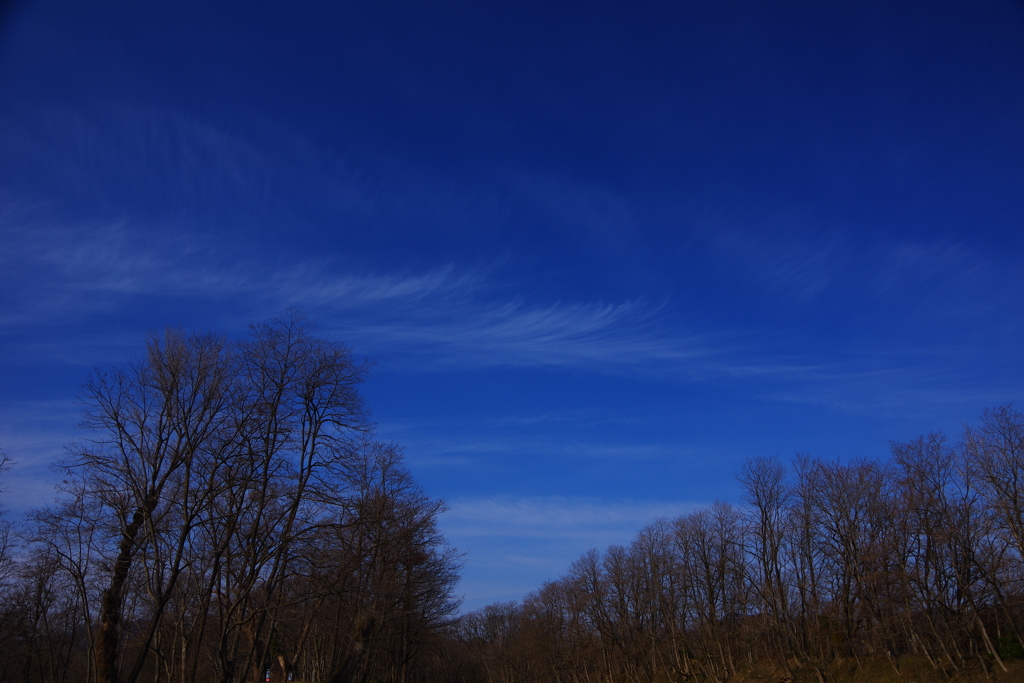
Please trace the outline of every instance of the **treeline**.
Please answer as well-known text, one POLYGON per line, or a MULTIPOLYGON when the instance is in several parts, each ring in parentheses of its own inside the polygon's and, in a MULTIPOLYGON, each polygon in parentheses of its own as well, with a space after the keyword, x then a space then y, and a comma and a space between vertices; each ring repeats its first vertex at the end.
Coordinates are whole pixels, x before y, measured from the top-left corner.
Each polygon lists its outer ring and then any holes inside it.
POLYGON ((586 553, 560 579, 546 584, 519 603, 495 604, 461 618, 457 635, 479 679, 491 683, 566 683, 761 680, 834 681, 843 669, 882 665, 896 680, 908 671, 932 670, 935 680, 1022 671, 1012 659, 1024 658, 1024 416, 1007 406, 988 411, 953 444, 939 433, 891 446, 891 460, 838 462, 798 456, 788 468, 775 459, 750 459, 738 474, 744 495, 742 508, 721 502, 673 520, 660 520, 641 531, 630 546, 586 553))
POLYGON ((772 458, 751 459, 741 468, 742 506, 720 503, 643 529, 630 546, 586 553, 561 577, 523 599, 456 617, 459 558, 437 529, 441 503, 426 496, 404 468, 398 447, 376 441, 359 388, 368 368, 344 347, 318 337, 299 315, 292 315, 253 327, 244 341, 174 332, 150 339, 144 359, 94 376, 82 391, 84 437, 67 449, 58 502, 18 520, 0 519, 0 680, 21 683, 164 683, 282 681, 337 683, 658 683, 780 679, 837 681, 844 669, 885 665, 894 676, 913 680, 922 665, 940 678, 1024 672, 1024 584, 1024 416, 1007 406, 988 411, 954 442, 936 434, 893 445, 890 460, 839 462, 798 456, 787 466, 772 458))
POLYGON ((368 368, 344 347, 317 337, 300 316, 293 315, 252 327, 248 339, 234 343, 215 335, 188 335, 175 331, 151 339, 141 361, 94 376, 82 391, 84 435, 60 465, 62 494, 54 506, 36 510, 16 526, 10 518, 0 528, 0 680, 21 683, 231 682, 272 680, 410 682, 436 680, 437 647, 459 605, 453 594, 461 562, 436 528, 441 503, 427 497, 410 477, 395 446, 374 441, 367 410, 357 389, 368 368))

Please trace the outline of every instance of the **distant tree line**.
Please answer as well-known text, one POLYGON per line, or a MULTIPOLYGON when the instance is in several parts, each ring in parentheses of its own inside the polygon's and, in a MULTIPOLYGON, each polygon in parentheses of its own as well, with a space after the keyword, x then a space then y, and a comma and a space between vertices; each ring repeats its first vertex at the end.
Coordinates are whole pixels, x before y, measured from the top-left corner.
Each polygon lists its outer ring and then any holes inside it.
POLYGON ((825 683, 840 678, 840 669, 882 665, 896 681, 911 665, 942 680, 968 675, 1021 675, 1024 615, 1024 417, 1007 405, 987 412, 953 444, 939 433, 891 445, 891 460, 839 462, 799 456, 787 467, 774 458, 749 459, 738 474, 744 495, 742 508, 721 502, 672 520, 659 520, 641 531, 630 546, 585 553, 561 579, 547 583, 518 603, 495 604, 465 616, 457 623, 457 638, 477 680, 493 683, 645 683, 654 681, 803 680, 825 683))
POLYGON ((188 335, 174 330, 150 339, 144 359, 94 376, 82 391, 85 434, 60 465, 62 494, 55 505, 34 511, 16 527, 9 518, 0 525, 0 680, 12 683, 174 683, 282 680, 346 682, 372 680, 406 682, 435 680, 436 641, 444 639, 459 602, 452 596, 461 562, 435 526, 443 504, 426 496, 404 468, 398 447, 375 441, 359 388, 368 367, 343 346, 318 338, 300 315, 254 325, 247 339, 235 343, 213 334, 188 335))

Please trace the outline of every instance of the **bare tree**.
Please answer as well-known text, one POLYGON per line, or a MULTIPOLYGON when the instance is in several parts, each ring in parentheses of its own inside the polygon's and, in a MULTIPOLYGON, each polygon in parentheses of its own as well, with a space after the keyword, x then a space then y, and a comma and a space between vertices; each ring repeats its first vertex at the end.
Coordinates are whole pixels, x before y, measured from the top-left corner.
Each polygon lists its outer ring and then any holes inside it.
POLYGON ((445 504, 426 496, 405 468, 399 447, 374 441, 368 411, 358 390, 370 367, 344 346, 319 337, 301 315, 293 313, 252 327, 243 341, 173 330, 149 339, 144 358, 94 375, 82 390, 84 439, 72 445, 58 468, 65 476, 57 504, 31 512, 17 563, 9 554, 7 527, 0 528, 0 670, 5 681, 18 671, 22 683, 120 683, 254 680, 268 670, 283 681, 300 672, 307 680, 420 682, 457 668, 444 638, 460 602, 452 596, 462 561, 436 527, 445 504))
MULTIPOLYGON (((149 340, 147 358, 120 369, 98 374, 83 388, 84 421, 91 438, 74 447, 64 466, 69 475, 70 511, 81 515, 77 524, 92 534, 86 553, 99 553, 102 586, 92 639, 98 683, 134 683, 147 665, 169 606, 175 606, 179 637, 191 642, 206 629, 209 601, 219 594, 221 646, 245 629, 246 637, 219 651, 223 677, 231 679, 239 653, 247 669, 259 668, 267 657, 275 610, 280 609, 280 592, 296 542, 322 519, 344 485, 355 436, 369 429, 365 409, 356 389, 367 369, 345 347, 316 338, 300 315, 293 314, 255 327, 249 340, 237 345, 213 335, 186 335, 175 330, 149 340), (187 594, 201 603, 190 620, 182 602, 187 594), (130 618, 131 642, 125 639, 124 618, 130 618)), ((180 673, 194 676, 198 653, 193 642, 180 673)))
POLYGON ((128 666, 127 683, 133 683, 139 676, 164 609, 179 577, 198 513, 210 502, 210 491, 197 480, 210 465, 203 461, 220 457, 233 439, 230 416, 237 395, 231 354, 224 339, 208 335, 189 336, 170 330, 162 339, 150 338, 147 358, 126 368, 96 375, 83 389, 82 399, 86 406, 83 424, 94 437, 74 448, 64 467, 73 478, 70 486, 74 495, 83 499, 85 514, 94 515, 106 542, 105 586, 99 603, 94 643, 98 683, 119 683, 123 650, 122 625, 127 587, 135 574, 143 571, 150 590, 147 618, 149 625, 139 650, 128 666), (149 561, 143 566, 139 561, 145 552, 149 561))
POLYGON ((786 470, 776 458, 755 458, 745 462, 738 476, 744 491, 744 501, 749 507, 747 526, 748 551, 753 559, 750 576, 765 619, 772 645, 768 651, 770 655, 777 656, 783 668, 791 674, 789 658, 792 654, 804 660, 806 655, 801 646, 790 609, 788 583, 784 566, 787 514, 791 501, 791 494, 786 478, 786 470))
MULTIPOLYGON (((796 456, 790 473, 773 458, 748 460, 738 473, 747 507, 741 511, 722 502, 643 529, 630 546, 590 551, 571 565, 567 574, 502 612, 518 615, 498 646, 476 635, 468 654, 479 656, 487 681, 561 682, 766 680, 783 672, 784 680, 816 678, 819 683, 842 680, 848 661, 866 670, 887 661, 900 677, 909 654, 921 656, 948 678, 1015 671, 1006 658, 1022 658, 1020 624, 1024 611, 1024 417, 1005 406, 985 413, 979 426, 967 429, 962 443, 950 445, 940 433, 892 445, 892 460, 839 462, 796 456)), ((486 609, 468 622, 479 628, 486 609)))
POLYGON ((1007 552, 1003 553, 998 564, 1002 565, 1001 577, 990 577, 993 588, 999 591, 999 597, 1017 640, 1024 638, 1024 605, 1012 603, 1002 594, 1007 591, 1020 595, 1024 589, 1024 416, 1007 405, 985 411, 978 428, 965 428, 963 451, 967 473, 976 484, 992 516, 999 535, 1005 538, 1007 552))
MULTIPOLYGON (((14 571, 13 552, 14 535, 12 522, 6 518, 7 511, 0 502, 0 595, 4 591, 11 573, 14 571)), ((0 448, 0 475, 6 473, 12 464, 10 459, 4 451, 0 448)), ((0 485, 0 493, 7 491, 0 485)))

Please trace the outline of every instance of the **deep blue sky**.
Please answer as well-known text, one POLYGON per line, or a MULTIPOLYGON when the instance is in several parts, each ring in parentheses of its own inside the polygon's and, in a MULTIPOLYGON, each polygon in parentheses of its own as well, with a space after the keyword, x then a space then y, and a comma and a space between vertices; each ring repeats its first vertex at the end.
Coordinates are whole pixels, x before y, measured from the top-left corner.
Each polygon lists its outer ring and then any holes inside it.
POLYGON ((515 597, 560 573, 581 551, 627 541, 645 523, 719 498, 739 502, 733 473, 746 456, 803 452, 828 458, 885 457, 888 443, 940 428, 953 433, 987 407, 1021 398, 1024 381, 1024 2, 701 3, 351 2, 69 2, 25 0, 0 12, 0 444, 16 461, 5 503, 19 509, 52 497, 46 466, 76 432, 75 392, 92 370, 136 355, 147 332, 171 326, 243 334, 246 324, 300 305, 324 332, 378 363, 365 389, 382 437, 404 443, 410 468, 429 494, 450 501, 441 526, 466 556, 466 608, 515 597))

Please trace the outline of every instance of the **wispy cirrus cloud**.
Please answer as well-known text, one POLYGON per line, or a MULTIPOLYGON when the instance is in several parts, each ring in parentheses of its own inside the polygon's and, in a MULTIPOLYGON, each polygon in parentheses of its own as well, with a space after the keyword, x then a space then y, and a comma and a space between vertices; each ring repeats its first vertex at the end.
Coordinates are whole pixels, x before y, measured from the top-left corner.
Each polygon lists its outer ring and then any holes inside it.
POLYGON ((50 400, 46 401, 6 401, 0 404, 0 447, 12 460, 10 471, 5 473, 0 482, 0 507, 20 511, 51 502, 57 494, 53 485, 58 478, 51 471, 51 466, 65 455, 64 445, 71 442, 76 435, 75 425, 80 421, 80 407, 69 400, 50 400))
MULTIPOLYGON (((896 385, 907 386, 906 362, 818 358, 766 348, 765 337, 703 329, 686 329, 667 307, 638 298, 619 301, 532 301, 508 295, 488 269, 461 269, 452 265, 419 272, 373 272, 348 269, 327 258, 279 264, 262 255, 200 235, 162 231, 146 233, 123 222, 103 225, 53 226, 37 219, 30 210, 15 216, 9 211, 0 228, 5 248, 0 256, 0 281, 10 294, 0 306, 0 332, 29 346, 34 355, 91 365, 119 359, 150 329, 168 324, 241 332, 249 322, 278 315, 287 307, 300 307, 328 334, 373 357, 388 355, 391 367, 409 364, 419 369, 487 366, 581 368, 604 373, 635 373, 694 379, 755 380, 789 385, 765 390, 764 396, 835 394, 834 387, 847 387, 855 404, 873 392, 882 395, 896 385), (104 328, 86 339, 76 328, 92 318, 141 309, 171 307, 179 313, 115 333, 104 328), (32 329, 49 330, 50 334, 33 335, 32 329)), ((925 256, 909 246, 892 257, 911 271, 925 256)), ((948 264, 978 263, 955 248, 942 251, 948 264)))
POLYGON ((520 298, 500 298, 485 271, 443 267, 420 273, 344 272, 328 260, 276 266, 243 251, 227 259, 228 246, 205 239, 162 234, 145 237, 121 224, 64 228, 47 226, 7 220, 2 230, 7 248, 1 261, 8 290, 16 293, 0 310, 0 329, 18 330, 80 320, 99 313, 127 310, 147 296, 181 303, 215 301, 224 304, 220 320, 196 320, 196 325, 232 328, 297 305, 319 322, 322 330, 337 335, 366 353, 398 352, 445 364, 532 366, 604 365, 610 370, 652 363, 678 363, 711 355, 711 337, 659 330, 659 307, 642 300, 530 303, 520 298))
POLYGON ((854 226, 830 225, 825 219, 795 212, 769 216, 726 215, 707 220, 693 230, 698 243, 708 246, 722 272, 757 285, 754 296, 764 296, 785 307, 812 307, 826 302, 848 308, 852 303, 904 307, 913 310, 918 302, 930 302, 928 314, 961 316, 988 294, 1001 301, 1000 290, 1020 290, 1019 270, 1003 254, 995 253, 964 240, 911 238, 877 233, 854 226))
POLYGON ((540 306, 527 304, 521 300, 489 303, 470 300, 456 301, 436 301, 437 307, 418 309, 396 321, 393 311, 346 323, 342 328, 350 338, 366 340, 371 346, 400 351, 427 351, 446 364, 533 366, 572 366, 608 363, 607 371, 654 362, 670 363, 711 355, 711 346, 697 337, 672 336, 651 329, 655 310, 642 300, 613 303, 557 303, 540 306))
MULTIPOLYGON (((10 295, 0 307, 0 332, 15 330, 22 339, 32 327, 68 326, 101 316, 114 317, 165 310, 161 325, 239 330, 249 321, 276 315, 289 306, 301 307, 327 331, 369 355, 388 353, 414 358, 419 367, 444 366, 591 367, 613 372, 655 364, 681 367, 721 351, 721 336, 665 323, 660 305, 638 297, 609 300, 573 300, 508 296, 485 269, 436 265, 426 270, 384 270, 338 265, 347 256, 292 259, 245 240, 249 224, 303 224, 306 208, 343 222, 346 216, 376 215, 380 224, 423 219, 423 211, 463 225, 479 223, 474 202, 491 202, 488 192, 446 187, 444 179, 407 169, 395 176, 386 155, 372 155, 387 171, 351 166, 343 153, 318 148, 301 136, 254 122, 232 125, 201 120, 175 111, 125 105, 79 109, 23 106, 3 109, 0 138, 20 172, 0 181, 0 190, 12 198, 0 220, 0 283, 10 295), (121 216, 116 220, 67 220, 56 206, 66 200, 79 207, 81 216, 121 216), (247 226, 228 238, 225 224, 247 226), (58 203, 32 205, 33 196, 58 203), (205 222, 222 228, 208 232, 199 226, 205 222), (294 186, 304 188, 299 194, 284 191, 294 186)), ((607 193, 564 178, 542 183, 545 206, 560 207, 564 218, 580 214, 585 225, 618 230, 629 221, 626 204, 607 193)), ((52 338, 35 350, 50 349, 52 338)))
MULTIPOLYGON (((171 325, 241 334, 249 322, 279 315, 287 307, 301 307, 322 331, 395 370, 503 367, 559 368, 678 381, 756 382, 747 390, 771 403, 808 402, 858 414, 892 410, 902 400, 923 396, 922 411, 939 402, 962 402, 967 392, 953 367, 939 356, 962 357, 960 346, 929 347, 928 353, 889 351, 888 355, 812 353, 750 329, 741 333, 686 327, 677 310, 639 298, 616 301, 539 301, 511 295, 492 270, 451 265, 418 272, 355 270, 330 259, 274 262, 271 257, 201 235, 169 231, 145 232, 124 222, 102 225, 54 226, 29 211, 9 212, 0 225, 0 284, 8 295, 0 304, 0 331, 8 358, 88 366, 102 365, 135 355, 145 332, 171 325), (118 326, 92 322, 114 320, 123 317, 118 326)), ((893 271, 876 273, 875 278, 930 277, 943 272, 923 247, 907 246, 892 254, 893 271)), ((940 249, 937 258, 948 268, 980 276, 979 257, 958 247, 940 249)), ((485 439, 466 446, 478 452, 503 445, 485 439)))
POLYGON ((546 581, 554 580, 566 572, 571 562, 590 549, 603 549, 613 544, 628 545, 641 529, 659 518, 674 518, 698 508, 699 504, 675 501, 610 500, 562 497, 530 497, 498 496, 455 499, 449 503, 449 511, 440 516, 440 526, 451 543, 465 554, 465 566, 459 590, 465 594, 464 611, 475 609, 497 600, 515 599, 546 581))
POLYGON ((811 218, 795 213, 773 216, 723 215, 708 219, 693 230, 697 240, 710 248, 716 262, 725 266, 725 272, 752 280, 771 293, 776 300, 807 303, 827 290, 856 262, 855 251, 846 235, 841 231, 834 230, 818 232, 810 229, 811 218))
POLYGON ((535 537, 569 539, 589 544, 584 551, 592 547, 602 547, 615 543, 628 543, 635 533, 658 518, 679 516, 698 507, 696 503, 660 501, 609 500, 561 497, 522 497, 500 496, 456 500, 449 503, 449 511, 443 516, 445 527, 453 537, 535 537))
POLYGON ((379 187, 337 155, 290 129, 249 116, 218 121, 201 118, 173 109, 121 102, 84 106, 43 105, 39 103, 7 102, 0 110, 0 145, 5 151, 7 175, 0 176, 0 185, 18 198, 32 198, 59 206, 74 206, 95 215, 153 216, 212 219, 222 228, 234 225, 253 227, 295 216, 280 198, 290 187, 302 187, 308 200, 336 215, 360 215, 386 204, 379 196, 379 187))

